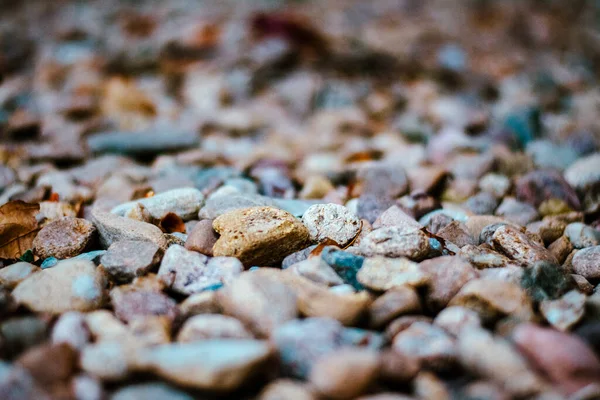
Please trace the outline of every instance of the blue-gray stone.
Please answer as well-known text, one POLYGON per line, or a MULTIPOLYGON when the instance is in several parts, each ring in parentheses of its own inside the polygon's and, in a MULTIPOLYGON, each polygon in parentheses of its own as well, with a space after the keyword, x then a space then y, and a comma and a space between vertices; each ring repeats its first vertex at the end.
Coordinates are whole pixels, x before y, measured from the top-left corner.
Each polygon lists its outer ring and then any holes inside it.
POLYGON ((105 132, 92 135, 87 139, 87 143, 90 150, 95 153, 111 153, 133 155, 155 154, 195 147, 199 142, 199 138, 194 132, 170 132, 166 131, 150 132, 117 132, 105 132))
POLYGON ((357 280, 356 275, 362 266, 363 265, 364 257, 353 254, 339 249, 333 246, 328 246, 321 252, 321 257, 327 264, 331 266, 344 282, 352 286, 357 290, 363 290, 364 288, 357 280))
POLYGON ((54 267, 59 261, 57 258, 53 257, 48 257, 42 262, 41 267, 43 269, 54 267))

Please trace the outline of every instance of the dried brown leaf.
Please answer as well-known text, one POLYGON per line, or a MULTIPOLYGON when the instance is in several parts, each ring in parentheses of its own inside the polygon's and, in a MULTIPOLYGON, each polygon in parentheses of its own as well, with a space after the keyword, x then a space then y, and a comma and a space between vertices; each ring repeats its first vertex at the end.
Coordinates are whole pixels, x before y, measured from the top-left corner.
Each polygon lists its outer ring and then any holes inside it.
POLYGON ((186 231, 185 223, 183 221, 177 214, 170 212, 162 217, 160 221, 159 226, 163 232, 170 233, 176 232, 185 233, 186 231))
POLYGON ((36 219, 36 215, 40 209, 39 204, 31 204, 19 200, 15 201, 11 201, 0 207, 0 258, 18 258, 26 251, 32 247, 32 243, 40 228, 36 219))

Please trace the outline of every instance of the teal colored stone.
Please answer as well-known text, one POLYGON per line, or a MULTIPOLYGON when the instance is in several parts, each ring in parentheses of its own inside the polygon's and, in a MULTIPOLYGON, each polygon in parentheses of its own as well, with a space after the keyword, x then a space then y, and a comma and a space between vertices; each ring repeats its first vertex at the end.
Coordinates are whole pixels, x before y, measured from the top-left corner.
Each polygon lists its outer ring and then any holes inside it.
POLYGON ((331 266, 334 270, 342 279, 346 283, 352 286, 357 290, 363 290, 364 288, 357 280, 356 275, 362 266, 364 259, 364 257, 352 254, 352 253, 344 251, 332 246, 328 246, 321 252, 321 257, 327 264, 331 266))

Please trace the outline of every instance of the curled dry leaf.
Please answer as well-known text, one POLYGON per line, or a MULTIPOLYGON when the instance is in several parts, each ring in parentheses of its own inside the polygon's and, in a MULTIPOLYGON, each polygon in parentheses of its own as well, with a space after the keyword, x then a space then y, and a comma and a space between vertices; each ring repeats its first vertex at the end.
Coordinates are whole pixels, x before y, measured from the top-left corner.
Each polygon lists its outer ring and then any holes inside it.
POLYGON ((162 217, 160 221, 159 226, 163 232, 170 233, 178 232, 185 233, 186 229, 184 221, 176 214, 172 212, 169 212, 162 217))
POLYGON ((18 200, 7 203, 0 208, 0 257, 14 259, 21 257, 26 251, 32 247, 32 243, 40 228, 36 219, 36 215, 40 208, 39 204, 32 204, 18 200))

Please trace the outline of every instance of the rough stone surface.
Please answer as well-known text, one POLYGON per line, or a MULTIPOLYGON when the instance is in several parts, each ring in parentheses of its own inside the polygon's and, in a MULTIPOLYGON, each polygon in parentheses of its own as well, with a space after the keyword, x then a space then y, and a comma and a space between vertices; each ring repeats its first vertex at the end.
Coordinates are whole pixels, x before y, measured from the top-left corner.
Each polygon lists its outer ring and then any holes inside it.
POLYGON ((418 294, 414 288, 407 286, 400 286, 386 292, 375 300, 368 308, 370 326, 376 329, 384 326, 393 319, 401 315, 406 314, 418 313, 422 310, 418 294))
POLYGON ((539 244, 529 239, 525 234, 510 226, 504 225, 496 229, 492 236, 492 240, 494 248, 516 262, 523 266, 533 265, 537 262, 542 261, 556 263, 554 256, 545 248, 539 244))
POLYGON ((0 270, 0 284, 8 289, 12 289, 28 277, 33 274, 40 271, 41 269, 35 265, 25 262, 18 262, 1 269, 0 270))
POLYGON ((421 229, 422 225, 417 222, 413 217, 409 215, 396 205, 393 205, 382 213, 375 221, 373 224, 373 229, 378 229, 384 227, 398 226, 403 228, 410 229, 421 229))
POLYGON ((454 258, 450 256, 444 256, 426 260, 420 263, 420 267, 429 277, 429 283, 425 299, 425 303, 429 309, 438 310, 446 306, 458 291, 468 282, 478 277, 477 271, 467 262, 459 258, 454 258))
POLYGON ((190 342, 211 339, 250 339, 254 337, 244 326, 240 321, 232 317, 214 314, 207 314, 205 315, 197 315, 190 318, 186 321, 180 330, 177 337, 177 342, 190 342))
POLYGON ((573 210, 578 210, 581 206, 577 195, 567 180, 564 179, 558 172, 550 170, 538 170, 525 175, 517 180, 515 191, 519 200, 530 204, 535 207, 539 207, 541 203, 550 199, 556 199, 566 202, 573 210))
POLYGON ((370 233, 361 241, 360 246, 361 252, 366 256, 402 257, 406 257, 412 260, 419 261, 427 257, 432 251, 429 239, 426 234, 419 230, 413 230, 407 231, 406 229, 398 227, 388 227, 374 230, 370 233))
POLYGON ((579 251, 573 256, 572 263, 574 272, 588 279, 593 279, 600 278, 600 246, 594 246, 579 251))
POLYGON ((585 311, 586 295, 574 290, 567 293, 558 300, 551 300, 543 301, 540 305, 540 311, 547 321, 555 328, 562 331, 568 331, 583 318, 585 311))
POLYGON ((312 206, 303 214, 302 221, 309 231, 310 239, 314 242, 320 242, 326 239, 330 239, 342 246, 344 246, 354 239, 359 232, 361 227, 361 223, 358 217, 349 211, 346 207, 335 204, 317 204, 312 206))
POLYGON ((71 217, 64 217, 53 221, 43 227, 38 233, 33 243, 34 252, 41 258, 55 257, 59 259, 63 259, 73 257, 85 251, 93 242, 95 238, 96 230, 93 224, 84 219, 71 217))
POLYGON ((407 285, 418 287, 429 283, 429 275, 423 271, 419 264, 406 258, 399 258, 395 259, 382 257, 378 257, 365 258, 362 266, 357 274, 357 278, 360 283, 371 290, 384 291, 391 289, 398 286, 407 285))
POLYGON ((113 243, 102 257, 101 262, 105 270, 112 279, 119 282, 128 282, 138 276, 142 276, 149 272, 158 265, 163 255, 163 251, 155 244, 151 242, 143 241, 126 240, 113 243))
POLYGON ((226 213, 214 220, 213 227, 221 236, 213 247, 214 256, 231 256, 239 258, 244 265, 266 265, 280 262, 284 257, 302 248, 308 243, 309 233, 305 226, 292 215, 284 211, 271 207, 253 207, 251 208, 239 209, 226 213))
POLYGON ((415 322, 409 327, 396 335, 394 338, 392 346, 393 350, 405 356, 416 358, 426 367, 439 370, 448 368, 454 364, 456 356, 456 352, 454 339, 451 337, 442 329, 430 324, 422 322, 415 322))
POLYGON ((124 217, 135 205, 140 204, 147 210, 152 218, 160 219, 168 213, 174 213, 185 221, 195 218, 204 200, 204 196, 200 190, 193 188, 178 188, 149 197, 122 204, 112 209, 111 212, 124 217))
POLYGON ((92 262, 81 260, 65 260, 59 262, 56 266, 31 275, 16 286, 12 294, 16 301, 37 312, 45 312, 57 314, 69 311, 90 311, 102 307, 106 298, 105 294, 106 278, 95 266, 92 262))
POLYGON ((577 190, 583 190, 597 184, 600 180, 600 153, 594 153, 575 162, 565 171, 564 176, 566 180, 571 186, 577 190))
POLYGON ((582 223, 578 222, 574 222, 566 226, 563 234, 567 237, 574 248, 579 249, 596 246, 600 244, 600 231, 582 223))

